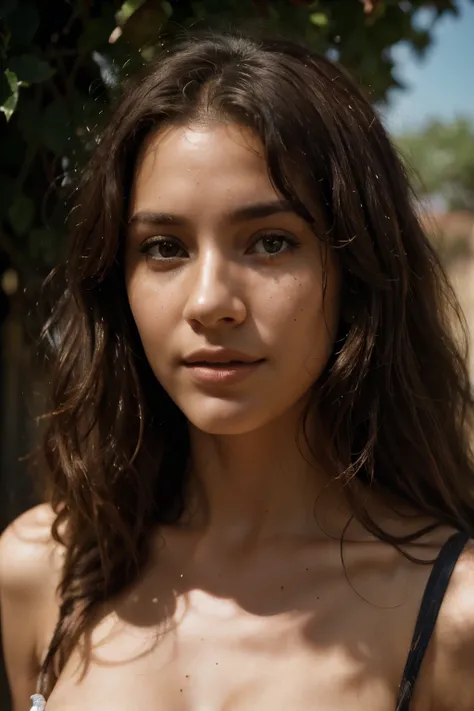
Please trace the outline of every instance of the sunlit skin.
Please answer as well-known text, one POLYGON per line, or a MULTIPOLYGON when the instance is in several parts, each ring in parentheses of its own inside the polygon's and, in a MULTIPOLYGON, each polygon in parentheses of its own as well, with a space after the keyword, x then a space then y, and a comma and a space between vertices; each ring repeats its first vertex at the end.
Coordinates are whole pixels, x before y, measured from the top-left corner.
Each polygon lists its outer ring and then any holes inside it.
POLYGON ((331 351, 338 321, 338 274, 334 258, 308 224, 283 199, 271 184, 261 147, 249 132, 230 124, 207 127, 183 127, 164 131, 147 142, 141 154, 131 201, 126 258, 126 278, 129 301, 147 357, 158 380, 188 418, 192 430, 194 474, 204 486, 206 511, 222 535, 228 535, 230 521, 249 534, 269 526, 306 525, 306 503, 301 511, 302 498, 307 503, 321 484, 299 453, 296 445, 297 421, 311 386, 322 372, 331 351), (230 348, 261 362, 241 382, 201 382, 181 360, 200 349, 230 348))
MULTIPOLYGON (((138 157, 129 208, 125 250, 125 280, 130 305, 147 358, 158 380, 188 419, 191 437, 190 492, 184 517, 174 526, 161 526, 152 532, 149 561, 138 582, 105 605, 90 621, 91 653, 84 669, 82 646, 76 646, 48 700, 47 711, 328 711, 395 711, 397 692, 430 567, 412 563, 354 521, 346 528, 352 512, 337 481, 323 422, 316 404, 311 411, 306 430, 310 448, 298 431, 299 418, 330 356, 339 322, 341 277, 334 254, 325 247, 315 228, 294 212, 272 185, 259 140, 241 126, 211 123, 167 128, 150 136, 138 157), (189 362, 189 357, 202 349, 238 351, 250 364, 189 362), (344 561, 339 541, 345 529, 344 561)), ((33 676, 54 632, 61 558, 50 540, 51 510, 40 506, 16 522, 14 532, 28 565, 28 579, 35 580, 35 657, 15 688, 16 711, 26 709, 33 676)), ((449 650, 439 643, 424 665, 413 711, 438 711, 436 679, 444 679, 453 667, 449 650)), ((407 523, 399 514, 403 507, 367 494, 364 501, 379 526, 401 537, 427 523, 413 514, 407 523)), ((449 612, 458 609, 460 583, 456 573, 437 625, 437 638, 457 641, 466 615, 449 612)), ((418 558, 433 559, 448 533, 441 528, 421 545, 411 545, 409 553, 418 558)), ((15 649, 7 661, 11 668, 19 668, 15 649)), ((5 569, 17 565, 17 554, 12 552, 13 561, 2 561, 5 569)), ((32 621, 25 615, 24 629, 31 635, 32 621)), ((7 613, 4 624, 18 624, 7 613)))

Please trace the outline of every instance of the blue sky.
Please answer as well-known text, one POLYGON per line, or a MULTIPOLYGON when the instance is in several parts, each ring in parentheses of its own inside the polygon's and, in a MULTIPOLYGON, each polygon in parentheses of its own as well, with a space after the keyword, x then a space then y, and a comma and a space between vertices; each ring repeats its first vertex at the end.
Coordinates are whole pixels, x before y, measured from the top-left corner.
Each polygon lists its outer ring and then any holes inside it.
MULTIPOLYGON (((382 112, 385 117, 387 126, 390 130, 397 133, 417 126, 432 117, 436 117, 449 120, 459 114, 474 116, 474 3, 470 0, 459 0, 460 13, 457 17, 451 14, 446 15, 437 23, 433 32, 434 40, 423 59, 419 60, 410 52, 407 46, 402 44, 394 49, 394 57, 398 60, 397 77, 407 85, 407 91, 392 91, 390 105, 382 112)), ((427 12, 420 15, 420 23, 428 22, 430 18, 427 12)))

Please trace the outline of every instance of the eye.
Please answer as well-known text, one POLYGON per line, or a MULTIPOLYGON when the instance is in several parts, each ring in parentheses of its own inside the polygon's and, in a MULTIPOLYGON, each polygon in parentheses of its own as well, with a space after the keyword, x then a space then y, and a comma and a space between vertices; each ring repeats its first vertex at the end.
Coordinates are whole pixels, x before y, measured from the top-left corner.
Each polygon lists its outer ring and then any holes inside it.
POLYGON ((284 235, 277 233, 269 233, 259 237, 254 243, 251 250, 254 253, 266 256, 276 255, 296 249, 299 246, 296 240, 284 235))
POLYGON ((181 245, 179 241, 171 237, 153 237, 140 246, 140 251, 149 258, 158 261, 163 261, 180 258, 187 256, 185 249, 181 245))

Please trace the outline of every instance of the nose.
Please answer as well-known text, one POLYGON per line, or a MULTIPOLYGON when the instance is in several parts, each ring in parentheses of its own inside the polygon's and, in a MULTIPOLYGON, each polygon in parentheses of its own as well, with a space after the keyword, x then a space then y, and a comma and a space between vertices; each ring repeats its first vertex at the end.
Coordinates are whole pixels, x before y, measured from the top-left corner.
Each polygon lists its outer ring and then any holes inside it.
POLYGON ((183 313, 184 318, 194 328, 215 328, 226 324, 232 326, 239 325, 244 322, 247 316, 247 308, 233 266, 225 256, 220 254, 215 250, 209 250, 198 259, 189 272, 189 290, 183 313))

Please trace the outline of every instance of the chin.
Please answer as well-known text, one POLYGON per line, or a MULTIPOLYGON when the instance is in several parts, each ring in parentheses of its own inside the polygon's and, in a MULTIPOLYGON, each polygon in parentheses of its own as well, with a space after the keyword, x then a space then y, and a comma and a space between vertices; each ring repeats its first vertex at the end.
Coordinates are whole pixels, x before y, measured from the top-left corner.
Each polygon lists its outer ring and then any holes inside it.
POLYGON ((194 407, 181 408, 183 413, 194 428, 211 435, 242 435, 256 430, 263 426, 273 419, 270 412, 241 403, 221 401, 208 402, 200 404, 196 403, 194 407))
POLYGON ((235 436, 244 435, 255 428, 249 428, 231 421, 207 421, 203 422, 199 421, 198 422, 189 420, 190 424, 194 426, 194 428, 208 435, 221 436, 235 436))

